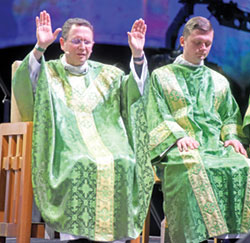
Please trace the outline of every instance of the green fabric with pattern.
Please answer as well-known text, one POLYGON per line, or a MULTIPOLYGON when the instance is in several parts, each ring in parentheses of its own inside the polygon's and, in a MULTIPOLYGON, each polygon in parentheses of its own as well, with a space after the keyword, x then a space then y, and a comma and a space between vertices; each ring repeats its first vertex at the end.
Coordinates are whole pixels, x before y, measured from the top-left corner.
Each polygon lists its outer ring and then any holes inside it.
POLYGON ((32 179, 35 199, 43 218, 47 224, 57 231, 85 237, 97 241, 111 241, 126 238, 135 238, 140 234, 148 210, 153 184, 153 175, 148 146, 147 126, 144 105, 141 100, 137 85, 131 74, 127 76, 118 68, 92 61, 88 61, 89 70, 86 75, 77 76, 69 73, 63 67, 60 59, 46 62, 42 58, 40 74, 34 98, 32 94, 28 71, 28 63, 29 57, 28 55, 17 71, 13 81, 14 94, 24 120, 34 120, 34 126, 32 152, 32 179))
POLYGON ((250 219, 248 209, 250 202, 250 186, 249 169, 250 161, 240 154, 235 152, 233 146, 225 147, 223 142, 230 139, 237 139, 246 144, 247 140, 242 131, 240 111, 231 93, 228 82, 225 77, 205 66, 191 67, 178 64, 171 64, 155 70, 152 74, 151 81, 146 90, 147 94, 145 98, 150 138, 151 159, 157 162, 156 167, 157 174, 162 181, 162 189, 164 197, 164 209, 168 223, 171 242, 180 243, 197 243, 209 238, 228 233, 246 233, 250 228, 250 219), (167 148, 184 136, 194 137, 200 144, 198 149, 181 152, 174 145, 160 161, 159 155, 167 148))
POLYGON ((249 127, 250 123, 250 97, 249 100, 249 104, 244 117, 243 124, 243 130, 245 134, 248 138, 249 140, 250 138, 250 125, 249 127))

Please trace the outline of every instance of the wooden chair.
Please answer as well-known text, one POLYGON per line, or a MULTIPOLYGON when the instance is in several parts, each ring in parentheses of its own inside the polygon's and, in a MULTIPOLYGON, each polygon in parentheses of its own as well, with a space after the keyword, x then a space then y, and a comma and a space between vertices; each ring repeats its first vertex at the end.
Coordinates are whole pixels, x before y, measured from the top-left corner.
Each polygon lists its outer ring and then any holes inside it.
MULTIPOLYGON (((15 122, 21 122, 21 117, 18 107, 16 103, 15 96, 13 94, 13 89, 11 92, 11 109, 10 116, 11 114, 10 120, 12 123, 15 122)), ((21 62, 22 61, 15 61, 14 63, 13 61, 12 68, 12 77, 14 77, 14 75, 18 67, 20 66, 21 62)))
POLYGON ((0 241, 1 243, 5 242, 6 237, 16 237, 16 242, 21 243, 26 243, 30 242, 30 237, 44 238, 44 224, 31 224, 32 210, 32 203, 33 197, 31 179, 31 155, 32 133, 32 122, 21 122, 19 123, 4 123, 0 125, 0 241))
MULTIPOLYGON (((150 230, 150 207, 149 207, 146 219, 145 220, 142 233, 142 243, 147 243, 149 242, 150 230)), ((154 170, 154 178, 155 184, 161 184, 161 181, 156 174, 154 170)))
MULTIPOLYGON (((31 223, 32 213, 32 208, 33 196, 31 180, 31 163, 32 129, 32 122, 21 122, 19 110, 18 109, 13 95, 12 94, 11 105, 11 123, 0 124, 0 243, 6 242, 6 237, 15 237, 17 243, 29 243, 31 237, 38 238, 44 238, 45 227, 43 223, 31 223)), ((12 66, 12 78, 14 74, 21 61, 15 61, 12 66)))

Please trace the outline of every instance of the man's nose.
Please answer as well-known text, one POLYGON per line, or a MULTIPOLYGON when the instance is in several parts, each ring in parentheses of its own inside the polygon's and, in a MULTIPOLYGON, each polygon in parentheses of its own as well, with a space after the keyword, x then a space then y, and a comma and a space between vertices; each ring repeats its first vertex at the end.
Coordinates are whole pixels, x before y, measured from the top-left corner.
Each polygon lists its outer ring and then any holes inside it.
POLYGON ((200 49, 206 49, 206 44, 205 43, 201 43, 200 49))
POLYGON ((85 45, 84 41, 81 41, 79 45, 79 47, 84 48, 86 47, 86 43, 85 45))

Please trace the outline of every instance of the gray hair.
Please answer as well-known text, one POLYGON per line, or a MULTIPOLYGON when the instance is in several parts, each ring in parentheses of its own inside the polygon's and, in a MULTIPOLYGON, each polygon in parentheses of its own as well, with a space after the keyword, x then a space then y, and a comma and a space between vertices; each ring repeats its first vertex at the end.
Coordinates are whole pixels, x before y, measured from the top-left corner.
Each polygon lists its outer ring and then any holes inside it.
POLYGON ((62 38, 64 38, 66 40, 68 38, 68 34, 70 30, 73 25, 81 26, 85 26, 89 28, 92 32, 94 35, 94 29, 92 25, 91 26, 90 22, 82 18, 69 18, 64 24, 62 28, 62 38))
POLYGON ((213 31, 213 28, 210 21, 206 18, 199 16, 191 18, 187 23, 186 23, 184 27, 183 34, 184 38, 186 38, 190 35, 192 31, 196 29, 200 30, 204 32, 208 32, 213 31))

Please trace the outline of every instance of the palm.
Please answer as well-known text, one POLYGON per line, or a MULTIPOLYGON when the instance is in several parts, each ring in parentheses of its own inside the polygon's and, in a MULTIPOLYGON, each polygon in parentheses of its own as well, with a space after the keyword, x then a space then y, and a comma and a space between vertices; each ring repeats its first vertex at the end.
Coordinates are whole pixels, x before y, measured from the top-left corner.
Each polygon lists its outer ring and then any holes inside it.
POLYGON ((142 50, 144 48, 145 40, 145 34, 144 36, 141 32, 137 31, 134 31, 136 32, 131 32, 131 45, 136 49, 142 50))
POLYGON ((40 18, 38 17, 36 17, 36 21, 37 33, 36 31, 37 40, 40 45, 40 46, 45 47, 49 46, 56 38, 58 34, 61 30, 60 28, 56 29, 56 30, 53 34, 52 30, 52 26, 51 23, 50 16, 46 11, 42 11, 40 14, 40 18))
POLYGON ((140 56, 143 50, 145 42, 145 36, 147 27, 143 20, 141 19, 135 21, 132 27, 131 32, 128 32, 128 39, 129 45, 131 49, 133 56, 140 56))
POLYGON ((40 43, 49 43, 53 42, 53 39, 54 37, 52 33, 52 29, 51 26, 44 25, 37 27, 37 39, 38 39, 40 43))

